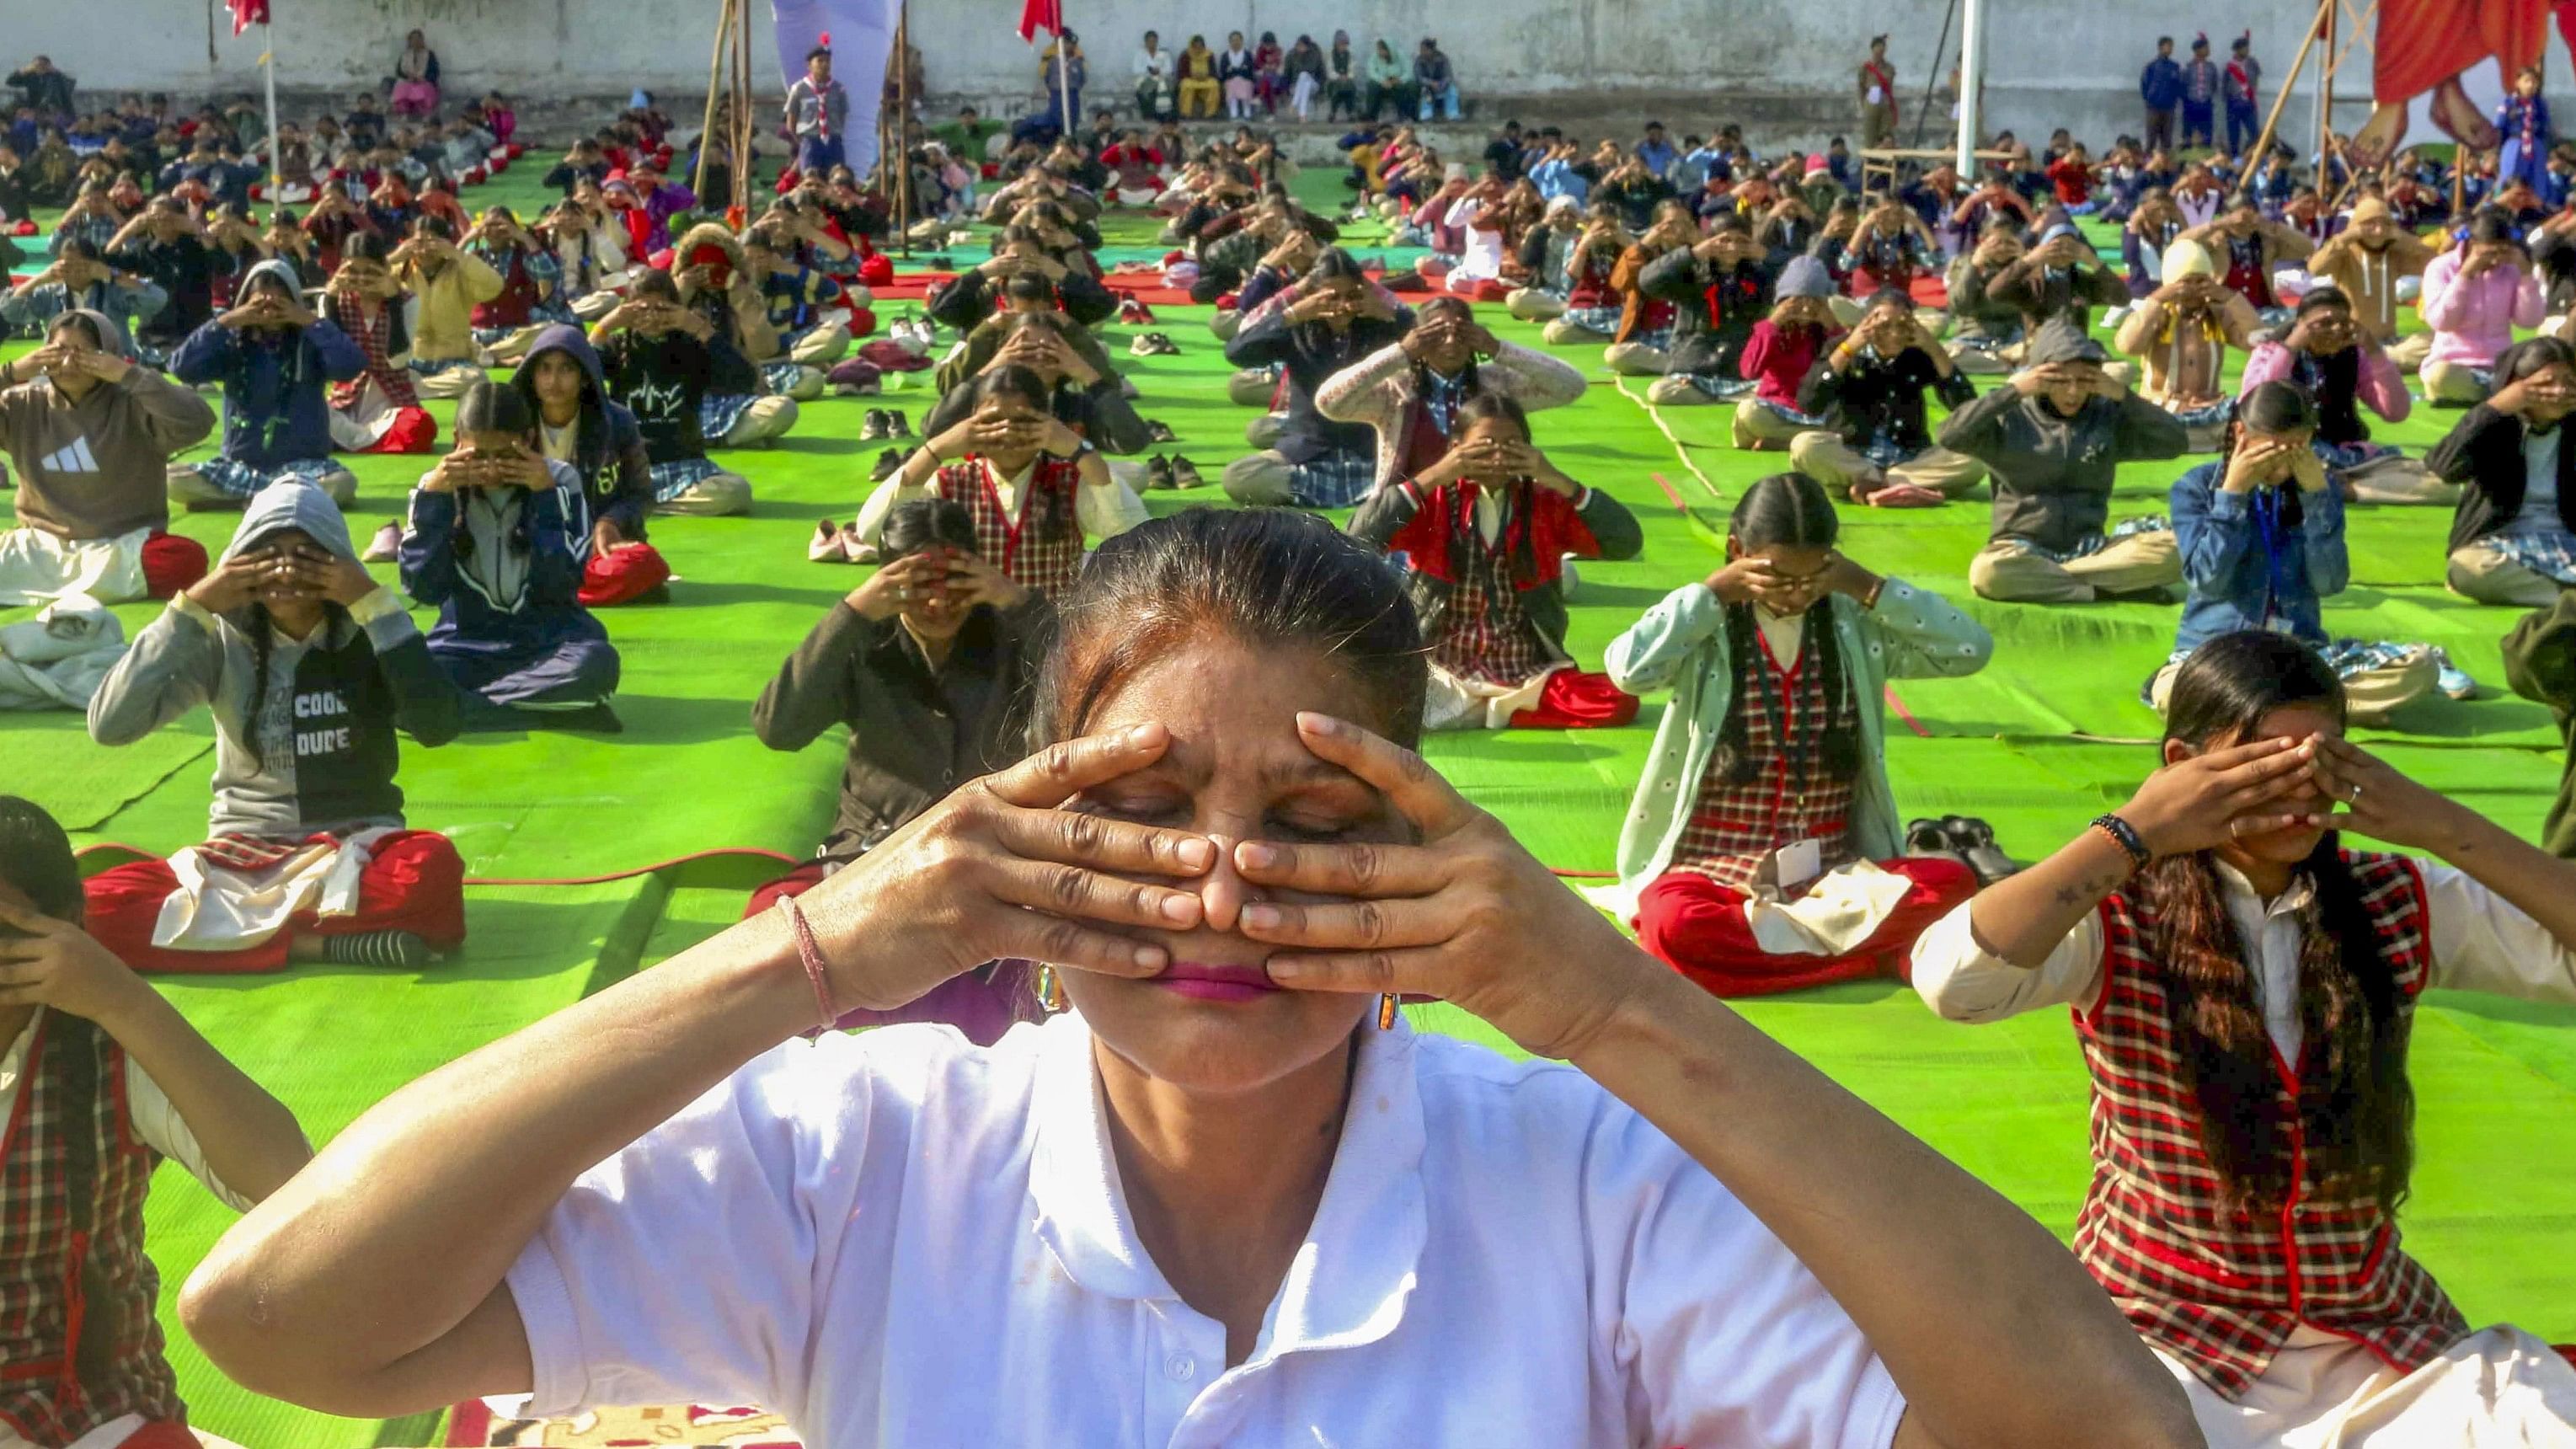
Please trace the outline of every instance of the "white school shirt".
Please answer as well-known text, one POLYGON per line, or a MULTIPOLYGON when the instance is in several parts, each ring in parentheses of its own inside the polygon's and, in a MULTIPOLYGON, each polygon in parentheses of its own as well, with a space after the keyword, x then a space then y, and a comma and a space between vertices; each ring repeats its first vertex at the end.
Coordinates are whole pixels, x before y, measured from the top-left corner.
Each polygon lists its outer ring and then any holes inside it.
POLYGON ((978 1050, 948 1027, 907 1026, 780 1045, 575 1182, 507 1275, 533 1352, 535 1415, 622 1404, 758 1403, 786 1416, 815 1449, 868 1445, 1443 1446, 1887 1446, 1905 1403, 1864 1337, 1805 1267, 1706 1170, 1590 1079, 1560 1064, 1517 1063, 1453 1038, 1363 1029, 1346 1121, 1324 1195, 1247 1362, 1228 1369, 1223 1326, 1180 1302, 1139 1242, 1117 1177, 1087 1026, 1070 1014, 978 1050))
MULTIPOLYGON (((1106 484, 1079 484, 1074 493, 1076 521, 1090 538, 1105 540, 1133 529, 1151 516, 1135 491, 1113 475, 1106 484)), ((897 504, 935 496, 929 484, 906 485, 899 474, 887 478, 865 502, 854 525, 863 539, 873 543, 880 537, 885 517, 897 504)), ((1022 495, 1033 477, 1038 460, 1034 458, 1016 474, 1004 478, 989 461, 979 460, 1007 517, 1019 519, 1022 495)))
MULTIPOLYGON (((2576 954, 2527 914, 2456 868, 2430 861, 2411 861, 2423 880, 2431 963, 2427 985, 2547 1002, 2576 1003, 2576 954)), ((2104 936, 2099 912, 2088 913, 2037 969, 2025 970, 1984 951, 1976 942, 1964 903, 1920 936, 1913 950, 1912 985, 1937 1014, 1955 1021, 1987 1022, 2052 1004, 2090 1008, 2102 996, 2104 936)), ((2304 1038, 2299 1003, 2300 933, 2297 916, 2312 890, 2305 878, 2267 905, 2238 871, 2219 861, 2215 866, 2222 902, 2243 942, 2269 1035, 2286 1061, 2298 1062, 2304 1038)))

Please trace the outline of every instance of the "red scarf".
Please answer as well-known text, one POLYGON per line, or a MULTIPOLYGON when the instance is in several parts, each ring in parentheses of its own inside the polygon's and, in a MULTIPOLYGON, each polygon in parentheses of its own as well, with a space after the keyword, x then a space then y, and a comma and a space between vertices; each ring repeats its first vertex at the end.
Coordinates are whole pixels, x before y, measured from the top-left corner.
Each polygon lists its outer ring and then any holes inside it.
POLYGON ((1863 69, 1873 78, 1884 96, 1891 124, 1898 119, 1898 104, 1893 74, 1875 61, 1865 63, 1863 69))

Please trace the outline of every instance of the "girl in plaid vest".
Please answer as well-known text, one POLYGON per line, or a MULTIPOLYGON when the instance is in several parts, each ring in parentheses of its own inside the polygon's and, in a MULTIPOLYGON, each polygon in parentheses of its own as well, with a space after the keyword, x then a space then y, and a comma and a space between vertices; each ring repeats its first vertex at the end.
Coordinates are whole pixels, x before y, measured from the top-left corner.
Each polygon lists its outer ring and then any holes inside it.
POLYGON ((1703 987, 1723 997, 1767 993, 1875 975, 1898 975, 1914 936, 1974 892, 1976 876, 1957 859, 1904 858, 1898 815, 1884 767, 1880 722, 1887 679, 1971 675, 1989 661, 1993 642, 1986 630, 1940 597, 1873 573, 1837 551, 1838 517, 1822 483, 1790 472, 1754 483, 1730 520, 1728 563, 1707 580, 1679 588, 1607 647, 1605 662, 1618 687, 1639 693, 1670 685, 1673 693, 1619 845, 1620 885, 1604 893, 1611 908, 1634 919, 1640 945, 1703 987))
POLYGON ((1989 1021, 2047 1005, 2068 1006, 2093 1079, 2093 1179, 2075 1229, 2076 1251, 2185 1386, 2213 1449, 2259 1445, 2558 1445, 2576 1442, 2576 1369, 2536 1338, 2506 1324, 2474 1331, 2427 1271, 2400 1248, 2396 1222, 2415 1157, 2406 1049, 2417 1000, 2427 986, 2576 1003, 2576 864, 2558 860, 2347 742, 2344 692, 2333 670, 2302 642, 2271 631, 2243 631, 2204 643, 2175 678, 2161 767, 2122 810, 1934 926, 1915 946, 1913 985, 1951 1020, 1989 1021), (2347 848, 2341 828, 2419 853, 2379 855, 2347 848))
POLYGON ((1069 590, 1085 559, 1085 537, 1110 538, 1144 522, 1147 513, 1138 495, 1111 476, 1105 458, 1049 411, 1051 390, 1030 368, 1007 362, 988 369, 973 383, 974 409, 963 421, 925 442, 868 500, 853 528, 869 545, 877 544, 887 514, 899 503, 922 497, 942 497, 963 506, 974 523, 978 554, 999 566, 1008 580, 1052 600, 1069 590))
POLYGON ((200 1449, 189 1429, 155 1315, 159 1275, 144 1251, 143 1206, 158 1162, 174 1159, 231 1209, 247 1210, 304 1166, 312 1152, 290 1111, 224 1059, 161 997, 83 929, 83 889, 68 838, 51 816, 24 798, 0 796, 0 1420, 0 1444, 85 1449, 200 1449))
POLYGON ((1430 729, 1610 727, 1633 721, 1639 702, 1603 674, 1576 669, 1565 646, 1567 558, 1632 559, 1643 548, 1640 524, 1616 498, 1574 482, 1533 446, 1523 406, 1502 393, 1479 393, 1456 407, 1447 454, 1413 476, 1372 493, 1352 515, 1349 532, 1404 559, 1411 593, 1432 658, 1426 724, 1430 729))

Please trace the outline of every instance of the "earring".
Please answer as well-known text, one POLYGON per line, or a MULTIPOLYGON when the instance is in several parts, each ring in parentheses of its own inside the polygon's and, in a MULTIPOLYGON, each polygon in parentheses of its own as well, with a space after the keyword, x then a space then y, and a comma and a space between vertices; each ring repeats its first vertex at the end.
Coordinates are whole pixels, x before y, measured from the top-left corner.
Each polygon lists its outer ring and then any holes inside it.
POLYGON ((1394 993, 1381 993, 1377 1024, 1380 1030, 1390 1030, 1396 1021, 1399 999, 1394 993))
POLYGON ((1052 1013, 1061 1013, 1069 1009, 1061 981, 1052 965, 1040 965, 1038 977, 1038 993, 1045 1008, 1052 1013))

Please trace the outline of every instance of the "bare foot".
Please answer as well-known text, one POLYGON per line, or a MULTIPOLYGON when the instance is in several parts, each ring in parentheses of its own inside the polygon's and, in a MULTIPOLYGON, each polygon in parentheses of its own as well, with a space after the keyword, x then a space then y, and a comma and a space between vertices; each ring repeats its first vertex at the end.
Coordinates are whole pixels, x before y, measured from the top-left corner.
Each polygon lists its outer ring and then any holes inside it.
POLYGON ((2430 105, 2431 116, 2437 127, 2470 150, 2481 152, 2493 149, 2500 144, 2501 137, 2467 95, 2456 76, 2435 88, 2430 105))
POLYGON ((2381 104, 2345 147, 2346 157, 2355 169, 2367 170, 2383 167, 2403 140, 2409 125, 2408 107, 2403 104, 2381 104))

